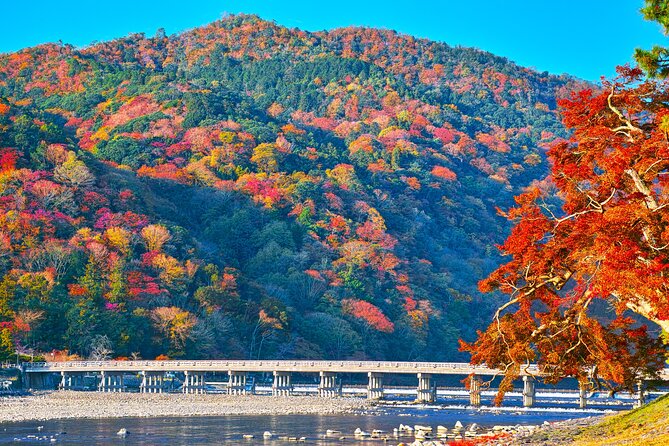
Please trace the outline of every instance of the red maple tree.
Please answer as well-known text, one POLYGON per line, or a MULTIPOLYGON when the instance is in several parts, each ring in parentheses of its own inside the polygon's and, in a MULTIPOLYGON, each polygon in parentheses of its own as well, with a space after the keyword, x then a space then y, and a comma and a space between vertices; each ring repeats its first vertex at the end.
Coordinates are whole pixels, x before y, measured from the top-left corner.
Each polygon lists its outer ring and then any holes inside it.
POLYGON ((463 343, 463 349, 472 352, 472 362, 502 369, 505 375, 498 397, 498 402, 527 364, 537 363, 547 382, 554 382, 571 375, 584 384, 589 381, 612 390, 623 389, 632 390, 640 376, 652 377, 664 364, 668 347, 641 321, 651 321, 669 333, 669 110, 666 106, 669 96, 666 81, 642 81, 641 70, 622 67, 616 80, 604 83, 601 91, 584 90, 561 102, 564 123, 572 132, 571 139, 556 143, 548 153, 552 164, 551 179, 555 189, 549 193, 534 188, 515 198, 517 206, 503 214, 515 223, 510 236, 500 248, 509 260, 478 285, 483 292, 499 291, 508 295, 510 299, 498 309, 490 326, 471 344, 463 343))

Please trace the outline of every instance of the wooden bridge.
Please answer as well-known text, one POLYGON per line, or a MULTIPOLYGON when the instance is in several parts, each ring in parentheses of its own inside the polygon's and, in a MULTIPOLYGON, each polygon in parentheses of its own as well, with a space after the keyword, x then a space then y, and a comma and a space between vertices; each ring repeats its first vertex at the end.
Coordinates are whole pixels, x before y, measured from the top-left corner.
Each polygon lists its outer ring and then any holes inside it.
MULTIPOLYGON (((35 388, 45 387, 46 379, 56 373, 60 374, 59 388, 64 389, 82 388, 85 376, 95 375, 98 390, 105 392, 124 392, 124 374, 139 374, 142 378, 139 390, 144 393, 162 393, 165 389, 165 376, 169 373, 184 373, 182 389, 183 393, 206 393, 206 373, 228 373, 227 390, 228 394, 244 394, 248 392, 247 379, 249 373, 273 373, 272 391, 273 395, 288 395, 293 392, 292 373, 317 374, 320 378, 318 389, 319 396, 330 397, 341 395, 341 384, 337 385, 337 374, 366 374, 368 378, 367 395, 369 399, 380 399, 384 396, 383 377, 388 374, 413 374, 417 376, 416 400, 424 402, 433 402, 436 397, 436 387, 433 381, 433 375, 449 375, 470 376, 470 402, 474 407, 481 404, 481 378, 501 375, 501 371, 481 366, 474 366, 468 363, 440 362, 345 361, 275 360, 181 360, 155 361, 136 360, 132 361, 84 361, 24 363, 22 368, 27 386, 35 388)), ((539 375, 539 370, 534 364, 520 371, 523 381, 523 405, 528 408, 534 405, 536 396, 535 377, 539 375)), ((580 407, 587 407, 587 389, 580 389, 580 407)), ((641 381, 638 395, 639 403, 643 403, 643 390, 641 381)), ((662 372, 662 379, 669 381, 669 368, 662 372)))

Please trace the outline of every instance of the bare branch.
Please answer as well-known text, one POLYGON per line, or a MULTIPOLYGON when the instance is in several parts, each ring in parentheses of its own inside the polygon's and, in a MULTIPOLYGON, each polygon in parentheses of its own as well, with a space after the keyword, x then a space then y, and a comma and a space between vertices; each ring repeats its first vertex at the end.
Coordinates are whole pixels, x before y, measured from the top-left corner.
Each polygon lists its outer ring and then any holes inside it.
POLYGON ((625 117, 622 112, 615 107, 612 102, 613 96, 614 98, 615 89, 616 88, 612 87, 607 99, 608 107, 612 111, 617 115, 619 119, 624 125, 611 130, 615 133, 622 133, 627 136, 630 141, 633 141, 633 137, 631 135, 632 132, 642 133, 641 129, 633 125, 630 120, 625 117))
POLYGON ((610 202, 614 197, 617 190, 616 188, 613 188, 610 196, 600 203, 585 192, 580 189, 588 198, 590 201, 589 206, 593 206, 591 208, 576 212, 556 220, 555 219, 556 223, 553 229, 553 233, 561 223, 568 220, 572 219, 578 216, 593 212, 602 213, 604 212, 604 206, 610 202))

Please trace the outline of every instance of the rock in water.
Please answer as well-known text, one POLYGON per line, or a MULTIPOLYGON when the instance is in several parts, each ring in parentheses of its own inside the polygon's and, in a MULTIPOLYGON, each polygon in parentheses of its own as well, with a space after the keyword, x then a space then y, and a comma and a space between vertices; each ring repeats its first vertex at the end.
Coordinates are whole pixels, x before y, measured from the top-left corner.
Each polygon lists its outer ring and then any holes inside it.
POLYGON ((128 432, 126 428, 121 428, 117 433, 118 436, 122 437, 126 437, 128 434, 128 432))

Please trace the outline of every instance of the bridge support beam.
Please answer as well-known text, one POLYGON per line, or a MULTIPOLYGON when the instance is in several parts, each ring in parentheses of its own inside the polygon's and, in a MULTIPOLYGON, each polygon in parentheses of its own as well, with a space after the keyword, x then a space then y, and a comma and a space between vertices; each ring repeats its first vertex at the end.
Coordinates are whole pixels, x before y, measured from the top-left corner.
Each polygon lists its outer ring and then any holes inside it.
POLYGON ((481 385, 482 381, 479 376, 473 375, 470 379, 470 405, 474 407, 481 407, 481 385))
POLYGON ((376 400, 384 398, 383 379, 383 374, 376 372, 368 372, 368 380, 367 395, 368 399, 376 400))
POLYGON ((536 395, 535 383, 534 379, 530 376, 523 376, 523 407, 533 407, 535 403, 536 395))
POLYGON ((125 390, 123 373, 118 373, 102 371, 100 375, 101 375, 101 380, 99 384, 99 390, 103 392, 124 392, 125 390))
POLYGON ((293 388, 291 381, 291 372, 281 371, 274 371, 273 373, 274 379, 272 387, 272 394, 275 396, 288 396, 292 394, 293 388))
POLYGON ((645 390, 644 381, 645 380, 641 379, 637 382, 637 398, 634 404, 634 407, 637 408, 643 406, 646 402, 646 394, 645 390))
POLYGON ((247 394, 246 389, 247 373, 245 372, 228 371, 229 379, 227 385, 227 395, 243 395, 247 394))
POLYGON ((433 403, 436 398, 436 389, 432 385, 432 375, 424 373, 418 373, 417 376, 418 378, 417 395, 416 401, 420 402, 433 403))
POLYGON ((319 396, 324 397, 336 397, 341 396, 341 389, 337 385, 337 374, 333 372, 326 372, 322 371, 319 373, 320 379, 318 390, 319 396))
POLYGON ((142 381, 140 385, 140 393, 163 393, 164 377, 163 373, 159 372, 153 372, 141 371, 142 381))
POLYGON ((63 371, 61 374, 61 380, 59 384, 59 389, 64 390, 83 390, 85 386, 84 385, 84 374, 80 373, 67 372, 63 371))
POLYGON ((579 407, 584 410, 587 406, 587 394, 588 388, 587 383, 579 383, 579 407))
POLYGON ((192 394, 202 394, 206 393, 205 388, 205 384, 204 373, 198 372, 184 371, 184 382, 182 388, 183 393, 192 394))

